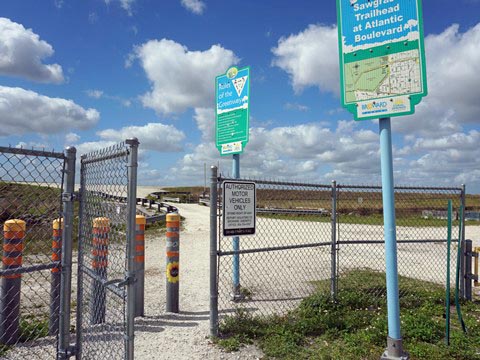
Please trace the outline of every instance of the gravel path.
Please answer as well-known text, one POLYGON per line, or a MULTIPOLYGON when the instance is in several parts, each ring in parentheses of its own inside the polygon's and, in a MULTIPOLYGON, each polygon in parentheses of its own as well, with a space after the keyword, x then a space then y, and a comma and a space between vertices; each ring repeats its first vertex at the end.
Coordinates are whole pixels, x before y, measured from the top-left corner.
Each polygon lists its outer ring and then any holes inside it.
POLYGON ((180 314, 165 313, 165 239, 163 234, 146 238, 145 317, 138 320, 136 326, 135 351, 136 359, 256 359, 261 358, 261 352, 254 347, 250 346, 232 354, 222 352, 219 348, 213 345, 208 338, 209 330, 209 208, 193 204, 175 204, 182 216, 186 218, 180 236, 180 314))

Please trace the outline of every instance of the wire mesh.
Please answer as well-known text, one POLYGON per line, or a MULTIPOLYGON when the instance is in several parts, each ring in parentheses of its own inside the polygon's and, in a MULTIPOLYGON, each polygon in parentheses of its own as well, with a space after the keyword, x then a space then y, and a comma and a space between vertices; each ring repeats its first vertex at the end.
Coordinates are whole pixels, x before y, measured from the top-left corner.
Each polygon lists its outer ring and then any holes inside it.
POLYGON ((54 233, 53 222, 62 216, 62 204, 64 155, 60 153, 0 147, 0 220, 3 232, 3 265, 0 271, 1 282, 0 299, 0 359, 55 359, 58 333, 58 325, 57 321, 59 308, 59 259, 52 248, 55 239, 57 249, 62 236, 58 231, 54 233))
MULTIPOLYGON (((257 180, 257 220, 256 235, 240 237, 240 250, 235 250, 232 237, 222 236, 222 182, 231 179, 220 178, 218 190, 219 205, 218 226, 218 300, 220 317, 231 314, 239 308, 249 311, 256 315, 284 314, 298 305, 301 300, 317 291, 327 292, 353 286, 377 298, 386 298, 383 210, 381 187, 337 185, 335 197, 331 185, 299 184, 257 180), (235 296, 234 275, 234 255, 238 255, 240 272, 240 296, 235 296), (335 198, 336 214, 332 214, 332 202, 335 198), (337 285, 331 288, 332 275, 337 285)), ((416 280, 421 280, 425 291, 445 286, 447 262, 447 202, 452 199, 454 209, 454 230, 452 234, 451 268, 450 280, 453 287, 455 279, 458 233, 458 216, 462 194, 462 188, 415 188, 399 187, 395 189, 397 229, 399 286, 401 298, 407 296, 420 285, 416 280)))
POLYGON ((125 359, 125 344, 126 322, 125 316, 126 296, 125 288, 117 285, 124 280, 126 270, 127 238, 126 234, 127 214, 126 202, 128 181, 127 162, 128 151, 125 143, 81 156, 81 186, 79 264, 79 294, 78 301, 81 312, 78 322, 79 331, 78 335, 81 356, 85 359, 125 359))
MULTIPOLYGON (((292 309, 305 297, 311 294, 320 287, 329 287, 331 226, 330 221, 331 193, 330 186, 320 185, 309 185, 264 181, 256 181, 257 206, 256 235, 240 237, 239 267, 240 271, 240 297, 234 297, 232 280, 234 257, 232 237, 224 237, 219 231, 219 314, 228 314, 240 307, 259 315, 280 314, 292 309)), ((220 216, 219 229, 222 228, 222 217, 220 216)), ((219 198, 221 203, 221 191, 219 191, 219 198)))
MULTIPOLYGON (((395 189, 395 200, 398 270, 399 276, 399 292, 402 297, 421 284, 426 287, 436 284, 438 286, 445 286, 447 263, 447 210, 448 200, 452 200, 454 209, 453 220, 451 263, 451 282, 454 286, 455 278, 458 236, 458 217, 462 192, 462 188, 414 188, 400 187, 395 189), (423 282, 412 282, 411 279, 421 280, 423 282)), ((340 186, 337 197, 337 231, 339 292, 342 288, 342 277, 348 276, 357 270, 379 272, 383 274, 386 268, 385 263, 382 195, 380 187, 340 186)), ((372 295, 385 296, 385 289, 372 287, 371 291, 372 295)))

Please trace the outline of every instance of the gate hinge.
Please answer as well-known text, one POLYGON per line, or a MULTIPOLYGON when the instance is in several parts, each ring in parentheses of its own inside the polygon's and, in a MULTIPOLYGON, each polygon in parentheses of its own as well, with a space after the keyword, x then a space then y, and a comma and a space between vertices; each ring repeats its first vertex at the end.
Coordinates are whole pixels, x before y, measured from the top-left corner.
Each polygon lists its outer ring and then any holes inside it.
POLYGON ((70 202, 75 201, 80 199, 80 193, 78 192, 68 193, 70 192, 65 192, 63 193, 62 194, 62 201, 65 202, 70 202))
POLYGON ((76 355, 77 353, 77 347, 74 345, 70 345, 69 347, 64 350, 60 350, 59 349, 57 358, 62 359, 68 359, 71 357, 76 355))

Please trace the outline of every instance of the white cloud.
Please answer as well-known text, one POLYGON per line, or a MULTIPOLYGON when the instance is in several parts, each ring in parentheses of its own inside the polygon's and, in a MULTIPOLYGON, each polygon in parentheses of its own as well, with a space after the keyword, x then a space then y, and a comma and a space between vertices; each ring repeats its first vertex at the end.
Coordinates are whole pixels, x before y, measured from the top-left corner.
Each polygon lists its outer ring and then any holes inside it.
POLYGON ((286 104, 285 102, 284 108, 288 110, 295 110, 303 112, 306 112, 310 110, 310 109, 308 106, 297 103, 293 103, 287 102, 286 104))
POLYGON ((307 29, 297 34, 293 34, 287 37, 282 37, 278 42, 278 47, 271 49, 275 57, 271 64, 278 67, 286 71, 290 75, 293 87, 296 92, 302 91, 305 87, 316 86, 323 91, 328 91, 339 94, 339 70, 337 50, 337 26, 311 25, 307 29))
POLYGON ((132 7, 133 3, 137 0, 104 0, 104 2, 108 5, 114 1, 118 1, 120 4, 121 8, 125 10, 129 16, 133 16, 132 7))
POLYGON ((441 33, 427 36, 425 40, 426 45, 428 96, 417 106, 415 115, 403 118, 394 123, 394 130, 424 136, 441 137, 461 130, 462 124, 480 124, 480 89, 478 85, 480 81, 480 73, 477 68, 480 63, 480 51, 477 50, 480 43, 480 23, 461 34, 458 25, 452 25, 441 33))
POLYGON ((45 41, 40 39, 31 29, 27 29, 22 25, 14 22, 6 18, 0 18, 0 74, 21 77, 38 82, 53 83, 60 83, 64 81, 63 71, 61 66, 57 64, 43 64, 42 59, 52 56, 54 52, 52 46, 45 41))
MULTIPOLYGON (((247 177, 268 178, 301 181, 329 182, 333 175, 339 180, 361 180, 365 182, 373 176, 378 178, 379 170, 378 135, 370 131, 356 129, 358 125, 353 122, 342 122, 338 124, 337 130, 333 131, 318 124, 307 124, 269 129, 261 128, 250 128, 250 139, 245 151, 245 156, 241 156, 241 175, 247 177)), ((185 182, 197 181, 194 175, 203 170, 203 164, 216 164, 218 160, 224 174, 231 174, 231 157, 221 157, 212 140, 197 146, 192 153, 185 155, 172 170, 172 179, 179 179, 185 182)))
POLYGON ((171 125, 166 125, 159 123, 149 123, 143 126, 130 126, 119 129, 108 129, 100 131, 97 133, 102 140, 106 140, 116 142, 122 141, 128 138, 134 137, 138 138, 142 150, 152 150, 162 152, 176 152, 182 150, 182 142, 185 138, 185 134, 171 125))
POLYGON ((71 132, 65 135, 65 144, 70 145, 77 143, 80 139, 81 138, 78 134, 71 132))
MULTIPOLYGON (((203 107, 211 107, 214 103, 213 79, 218 75, 225 72, 231 65, 236 64, 239 60, 232 51, 226 49, 219 45, 213 45, 210 49, 203 51, 190 51, 184 46, 171 40, 163 39, 161 40, 151 40, 136 48, 134 56, 139 59, 152 85, 152 90, 142 96, 142 101, 145 106, 153 109, 160 114, 178 113, 184 111, 188 108, 203 107)), ((132 56, 128 57, 126 66, 131 64, 132 56)))
POLYGON ((103 91, 99 90, 87 90, 85 91, 87 95, 88 96, 92 98, 98 99, 102 97, 104 93, 103 91))
POLYGON ((207 142, 215 142, 215 110, 212 108, 195 108, 194 118, 197 123, 197 125, 202 134, 202 139, 207 142))
POLYGON ((93 126, 98 122, 100 115, 97 110, 91 108, 85 109, 72 101, 60 98, 53 98, 41 95, 35 92, 16 87, 16 88, 0 86, 0 117, 2 125, 0 128, 0 136, 19 135, 30 133, 48 134, 57 133, 70 130, 73 128, 84 130, 93 126))
POLYGON ((181 3, 183 7, 195 14, 199 15, 203 14, 204 10, 206 6, 204 2, 200 0, 181 0, 181 3))
POLYGON ((85 91, 86 95, 90 97, 96 99, 102 99, 100 98, 111 100, 119 103, 123 106, 126 107, 130 107, 132 103, 133 102, 129 99, 124 99, 123 97, 112 95, 106 94, 104 91, 96 89, 90 89, 85 91))

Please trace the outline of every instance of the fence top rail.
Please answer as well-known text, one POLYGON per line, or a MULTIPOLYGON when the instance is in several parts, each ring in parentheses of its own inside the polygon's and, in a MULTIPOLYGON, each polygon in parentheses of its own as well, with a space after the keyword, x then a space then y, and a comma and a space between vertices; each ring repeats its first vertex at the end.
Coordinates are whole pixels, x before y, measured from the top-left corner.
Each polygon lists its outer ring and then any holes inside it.
MULTIPOLYGON (((395 186, 394 189, 397 190, 423 190, 446 191, 457 191, 461 192, 463 190, 462 187, 443 187, 423 186, 425 187, 419 186, 395 186)), ((372 189, 381 190, 383 186, 379 185, 352 185, 338 184, 337 182, 337 189, 372 189)))
POLYGON ((327 189, 331 189, 333 185, 318 184, 312 183, 290 182, 268 180, 264 180, 252 178, 245 178, 237 179, 226 177, 222 177, 221 174, 218 178, 218 182, 221 183, 225 181, 244 181, 255 182, 256 184, 269 185, 293 186, 300 187, 320 188, 327 189))
POLYGON ((65 156, 63 152, 58 152, 42 150, 27 149, 21 148, 6 147, 0 146, 0 153, 7 153, 20 155, 33 156, 49 157, 52 158, 65 159, 65 156))
POLYGON ((127 148, 127 144, 124 142, 120 142, 120 143, 113 145, 109 147, 98 150, 96 150, 81 156, 81 164, 87 164, 91 163, 104 161, 122 157, 127 156, 129 152, 127 148))

